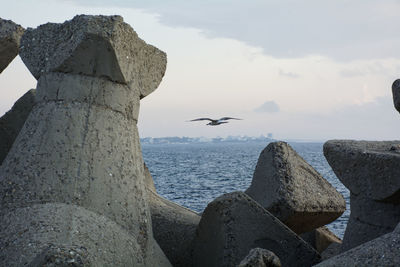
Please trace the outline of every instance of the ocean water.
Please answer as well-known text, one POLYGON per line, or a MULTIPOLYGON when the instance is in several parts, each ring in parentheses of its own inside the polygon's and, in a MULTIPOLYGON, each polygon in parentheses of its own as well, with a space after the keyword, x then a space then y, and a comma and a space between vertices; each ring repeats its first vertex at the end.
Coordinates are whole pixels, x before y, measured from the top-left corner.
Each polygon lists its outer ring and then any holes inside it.
MULTIPOLYGON (((268 144, 261 142, 253 143, 205 143, 183 144, 142 144, 143 157, 153 177, 157 191, 162 196, 181 205, 201 213, 210 201, 223 194, 235 191, 244 191, 250 186, 254 170, 260 153, 268 144)), ((349 192, 338 180, 323 155, 322 149, 323 143, 289 143, 292 147, 345 197, 347 205, 346 212, 339 218, 327 227, 342 239, 349 216, 349 192)))

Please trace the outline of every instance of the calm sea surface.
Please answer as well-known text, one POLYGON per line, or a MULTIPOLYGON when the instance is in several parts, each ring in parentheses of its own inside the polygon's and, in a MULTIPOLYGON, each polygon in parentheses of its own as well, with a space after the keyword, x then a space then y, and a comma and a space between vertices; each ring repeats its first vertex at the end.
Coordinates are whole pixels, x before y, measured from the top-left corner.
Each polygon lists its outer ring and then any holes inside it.
MULTIPOLYGON (((266 147, 267 143, 207 143, 185 144, 142 144, 142 150, 144 159, 153 177, 157 191, 162 196, 181 205, 198 212, 203 211, 207 204, 220 195, 235 191, 244 191, 250 186, 254 170, 260 153, 266 147)), ((349 191, 342 185, 333 172, 323 155, 322 149, 323 143, 289 143, 293 148, 326 179, 345 197, 347 204, 347 210, 342 216, 327 227, 342 239, 349 215, 349 191)))

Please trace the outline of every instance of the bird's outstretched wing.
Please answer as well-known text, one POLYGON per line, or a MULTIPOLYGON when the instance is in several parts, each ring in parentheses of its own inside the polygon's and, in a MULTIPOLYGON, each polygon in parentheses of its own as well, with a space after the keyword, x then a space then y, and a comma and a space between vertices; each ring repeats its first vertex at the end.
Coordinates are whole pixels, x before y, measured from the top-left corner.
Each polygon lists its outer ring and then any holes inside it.
POLYGON ((218 120, 221 121, 232 119, 237 120, 243 120, 239 118, 227 117, 223 117, 218 120))
POLYGON ((215 121, 213 119, 207 118, 196 118, 198 119, 189 120, 192 121, 200 121, 204 120, 215 121))

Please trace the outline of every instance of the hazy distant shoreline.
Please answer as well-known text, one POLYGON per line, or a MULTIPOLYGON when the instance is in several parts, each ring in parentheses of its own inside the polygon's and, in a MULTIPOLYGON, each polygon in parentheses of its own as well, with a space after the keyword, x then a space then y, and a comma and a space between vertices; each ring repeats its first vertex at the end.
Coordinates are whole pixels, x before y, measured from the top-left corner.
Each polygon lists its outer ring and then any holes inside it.
POLYGON ((291 143, 323 143, 327 140, 300 139, 276 139, 271 137, 261 136, 256 137, 250 136, 238 136, 216 137, 183 137, 174 136, 170 137, 150 137, 140 138, 141 145, 164 144, 196 144, 219 143, 267 143, 277 141, 285 141, 291 143))

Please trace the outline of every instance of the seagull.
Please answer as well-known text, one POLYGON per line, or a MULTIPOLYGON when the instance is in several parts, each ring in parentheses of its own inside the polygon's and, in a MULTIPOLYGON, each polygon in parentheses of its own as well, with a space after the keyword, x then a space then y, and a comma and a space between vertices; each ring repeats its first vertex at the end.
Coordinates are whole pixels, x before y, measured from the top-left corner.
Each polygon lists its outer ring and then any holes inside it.
POLYGON ((198 121, 207 120, 211 121, 206 125, 215 126, 225 123, 229 123, 225 120, 235 119, 233 120, 242 120, 242 119, 230 117, 223 117, 217 120, 208 118, 199 118, 191 120, 189 121, 198 121))

